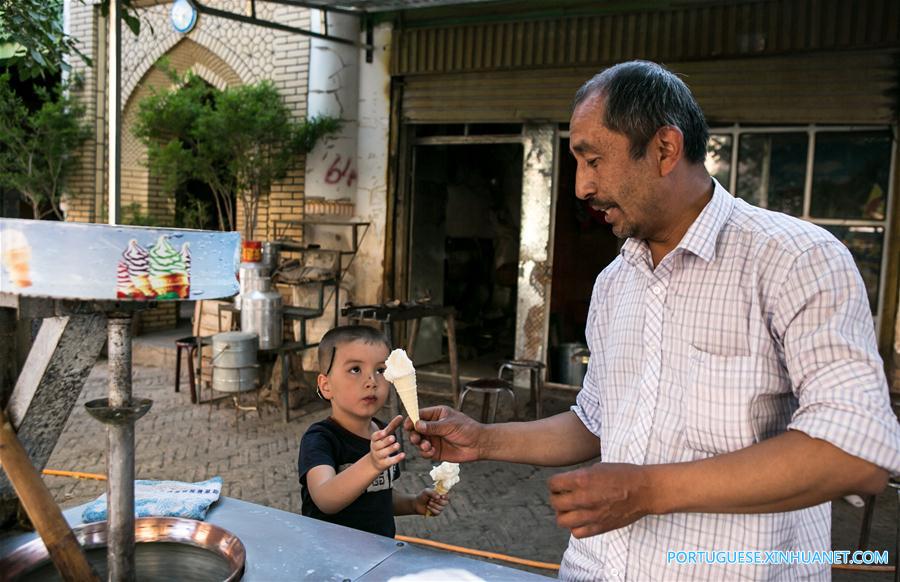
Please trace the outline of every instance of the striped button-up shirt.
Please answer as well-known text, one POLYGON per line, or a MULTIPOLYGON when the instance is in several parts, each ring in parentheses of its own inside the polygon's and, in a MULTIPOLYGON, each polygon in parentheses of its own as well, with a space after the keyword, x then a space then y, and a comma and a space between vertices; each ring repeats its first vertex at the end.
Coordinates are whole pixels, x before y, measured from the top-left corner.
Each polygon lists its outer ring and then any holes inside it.
MULTIPOLYGON (((828 232, 807 222, 752 206, 733 197, 716 182, 713 197, 674 250, 654 268, 646 241, 627 239, 619 255, 596 279, 586 331, 591 357, 585 381, 573 410, 600 442, 604 463, 661 464, 695 461, 745 448, 791 429, 822 440, 895 473, 900 473, 900 426, 890 409, 886 380, 878 351, 865 287, 848 249, 828 232)), ((575 580, 793 580, 805 577, 828 579, 831 568, 826 564, 681 564, 669 559, 668 551, 797 552, 830 550, 830 502, 796 511, 761 514, 720 514, 688 513, 644 517, 628 527, 580 540, 572 538, 563 560, 560 578, 575 580)))

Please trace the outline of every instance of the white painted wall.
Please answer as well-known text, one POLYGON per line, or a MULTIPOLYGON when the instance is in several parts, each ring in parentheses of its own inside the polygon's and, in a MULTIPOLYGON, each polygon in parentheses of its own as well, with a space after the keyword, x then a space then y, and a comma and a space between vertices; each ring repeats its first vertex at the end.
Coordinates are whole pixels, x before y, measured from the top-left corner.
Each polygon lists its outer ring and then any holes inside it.
MULTIPOLYGON (((357 117, 359 93, 359 51, 356 47, 311 37, 309 71, 308 116, 326 115, 341 118, 343 125, 339 134, 327 140, 322 140, 306 158, 306 198, 320 197, 330 200, 354 200, 357 186, 357 117)), ((355 39, 360 37, 360 26, 358 17, 344 14, 328 13, 327 33, 341 38, 355 39)), ((313 10, 311 14, 311 28, 313 32, 326 33, 321 11, 313 10)))
POLYGON ((352 267, 355 283, 355 302, 363 304, 374 303, 389 299, 382 296, 385 252, 385 237, 387 220, 390 117, 390 80, 389 65, 392 28, 389 22, 375 26, 373 63, 365 63, 365 51, 360 52, 358 141, 357 145, 358 173, 358 183, 356 195, 356 219, 371 223, 352 267))

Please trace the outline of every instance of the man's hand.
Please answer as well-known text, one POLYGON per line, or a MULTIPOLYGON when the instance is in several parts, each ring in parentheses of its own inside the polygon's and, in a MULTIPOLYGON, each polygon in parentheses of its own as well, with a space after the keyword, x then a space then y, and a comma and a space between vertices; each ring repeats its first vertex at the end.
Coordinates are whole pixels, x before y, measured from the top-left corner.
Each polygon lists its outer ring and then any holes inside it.
POLYGON ((626 464, 599 463, 592 466, 556 475, 549 480, 550 502, 557 514, 557 525, 569 529, 575 538, 584 538, 624 527, 651 513, 652 489, 648 474, 644 467, 626 464))
POLYGON ((400 445, 393 434, 399 426, 403 419, 399 414, 383 429, 372 433, 371 440, 369 457, 374 468, 379 472, 381 472, 398 463, 405 458, 405 453, 396 453, 400 450, 400 445))
POLYGON ((420 409, 420 420, 414 427, 410 419, 404 420, 404 427, 408 432, 411 443, 419 449, 423 457, 436 461, 465 462, 477 460, 481 457, 479 450, 483 430, 483 426, 464 414, 446 406, 420 409))

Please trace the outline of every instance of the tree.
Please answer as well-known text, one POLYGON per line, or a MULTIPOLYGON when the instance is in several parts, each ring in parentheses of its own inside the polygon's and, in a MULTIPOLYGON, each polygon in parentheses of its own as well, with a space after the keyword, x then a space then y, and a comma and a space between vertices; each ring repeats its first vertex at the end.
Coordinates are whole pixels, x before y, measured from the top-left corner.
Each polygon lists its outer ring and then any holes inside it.
MULTIPOLYGON (((74 53, 90 66, 91 60, 77 48, 77 40, 65 33, 62 18, 64 0, 0 0, 0 65, 16 68, 22 80, 40 76, 57 74, 61 70, 68 70, 67 56, 74 53)), ((122 19, 135 35, 139 34, 140 21, 133 6, 134 0, 120 0, 122 19)), ((110 0, 102 0, 101 10, 104 15, 108 14, 110 0)))
POLYGON ((90 135, 90 128, 83 122, 84 108, 69 95, 68 87, 56 85, 53 89, 36 88, 41 105, 35 112, 31 113, 10 85, 9 73, 0 75, 0 185, 17 191, 32 207, 35 220, 53 214, 60 220, 64 219, 60 206, 66 180, 76 165, 74 152, 90 135))
POLYGON ((339 121, 333 118, 315 118, 299 121, 294 120, 271 81, 264 81, 253 85, 246 85, 223 91, 210 115, 199 118, 198 133, 206 138, 201 142, 201 150, 208 159, 222 161, 233 179, 238 198, 241 202, 244 216, 244 240, 252 240, 257 221, 260 199, 267 194, 272 183, 285 177, 298 155, 309 152, 320 137, 335 132, 339 127, 339 121))
POLYGON ((269 81, 219 91, 192 75, 180 77, 170 72, 177 88, 152 94, 140 102, 134 133, 148 148, 148 167, 164 180, 164 188, 170 193, 190 178, 204 181, 213 192, 220 228, 228 231, 236 225, 233 195, 238 196, 244 215, 244 238, 251 241, 255 230, 260 199, 267 194, 272 183, 285 177, 299 155, 311 150, 319 138, 337 132, 339 120, 328 117, 294 120, 273 84, 269 81))

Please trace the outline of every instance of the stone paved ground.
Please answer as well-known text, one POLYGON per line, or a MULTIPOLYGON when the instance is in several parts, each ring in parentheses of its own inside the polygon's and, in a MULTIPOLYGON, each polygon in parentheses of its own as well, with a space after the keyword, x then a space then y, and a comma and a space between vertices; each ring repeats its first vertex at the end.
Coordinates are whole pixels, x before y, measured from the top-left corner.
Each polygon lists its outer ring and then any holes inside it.
MULTIPOLYGON (((174 393, 172 369, 136 366, 134 372, 134 395, 154 399, 153 409, 136 426, 136 476, 142 478, 199 481, 219 474, 224 480, 224 495, 299 513, 299 488, 296 471, 297 448, 300 438, 309 425, 327 416, 327 408, 316 402, 292 413, 291 423, 283 424, 279 410, 265 406, 262 415, 242 412, 236 428, 234 409, 224 402, 211 405, 190 405, 187 392, 174 393)), ((454 491, 450 508, 439 518, 398 517, 398 533, 558 564, 567 542, 567 533, 557 528, 547 501, 546 480, 559 470, 481 461, 463 467, 462 481, 454 491)), ((105 473, 106 437, 101 425, 87 416, 81 403, 106 395, 106 363, 98 363, 47 466, 53 469, 105 473)), ((44 479, 60 504, 67 508, 93 499, 105 490, 104 482, 49 476, 44 479)), ((841 500, 834 504, 834 548, 854 549, 861 512, 841 500)), ((896 500, 885 493, 879 499, 871 547, 879 549, 893 548, 896 500)), ((429 462, 412 457, 399 486, 414 492, 427 485, 429 462)), ((835 573, 834 580, 872 582, 891 579, 889 575, 835 573)), ((550 414, 566 409, 572 398, 550 396, 544 406, 550 414)), ((477 416, 475 399, 465 412, 477 416)))

